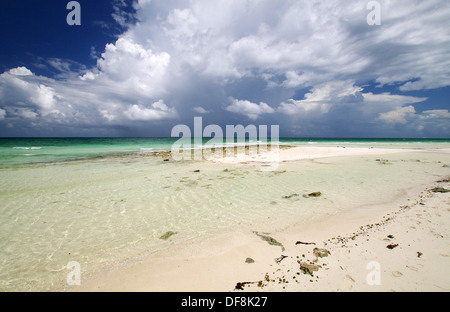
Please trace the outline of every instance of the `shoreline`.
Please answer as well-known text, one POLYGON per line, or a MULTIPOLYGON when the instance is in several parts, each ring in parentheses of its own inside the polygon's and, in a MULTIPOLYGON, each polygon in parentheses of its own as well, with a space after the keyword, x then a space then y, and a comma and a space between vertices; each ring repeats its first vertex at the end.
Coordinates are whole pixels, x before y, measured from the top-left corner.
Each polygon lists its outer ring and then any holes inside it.
MULTIPOLYGON (((224 292, 235 291, 240 282, 245 290, 256 291, 402 291, 418 290, 450 291, 449 281, 445 278, 448 274, 435 274, 427 279, 431 266, 439 266, 448 271, 450 262, 449 237, 449 194, 432 193, 430 197, 423 184, 408 191, 396 200, 370 207, 366 206, 325 216, 306 224, 302 223, 274 233, 256 233, 248 229, 238 227, 231 229, 219 230, 214 233, 170 246, 131 264, 83 281, 81 286, 71 287, 66 291, 131 291, 166 292, 186 291, 193 292, 224 292), (369 286, 367 280, 367 265, 374 261, 380 264, 381 284, 369 286), (435 214, 425 221, 414 215, 426 213, 416 209, 431 206, 435 214), (327 258, 313 257, 314 248, 325 248, 331 253, 327 258), (301 263, 320 266, 319 270, 305 273, 299 269, 301 263), (420 248, 412 254, 407 247, 408 241, 420 241, 420 248), (419 228, 417 222, 435 223, 437 229, 419 228), (391 250, 385 247, 392 241, 399 245, 391 250), (430 281, 422 288, 417 286, 418 281, 430 281), (433 239, 433 245, 427 246, 427 240, 433 239), (294 244, 298 241, 316 244, 294 244), (401 220, 400 215, 409 217, 401 220), (410 209, 402 209, 406 204, 410 209), (397 260, 392 262, 393 255, 397 260), (421 253, 419 258, 415 252, 421 253), (363 233, 355 234, 364 229, 363 233), (280 260, 278 264, 273 259, 280 260)), ((291 148, 283 151, 282 161, 299 161, 299 149, 291 148)), ((334 148, 331 153, 322 153, 323 157, 347 156, 340 153, 344 148, 334 148)), ((364 148, 365 153, 381 155, 380 150, 364 148)), ((446 189, 450 187, 449 182, 437 183, 446 189)), ((385 152, 408 152, 403 149, 389 150, 385 152)), ((309 159, 321 158, 317 153, 309 159)))

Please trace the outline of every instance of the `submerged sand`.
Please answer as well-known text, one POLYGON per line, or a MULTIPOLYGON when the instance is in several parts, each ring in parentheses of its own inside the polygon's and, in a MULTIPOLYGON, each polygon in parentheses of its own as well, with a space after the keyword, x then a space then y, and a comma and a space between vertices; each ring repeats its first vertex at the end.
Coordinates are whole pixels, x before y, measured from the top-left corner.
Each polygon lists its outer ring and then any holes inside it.
MULTIPOLYGON (((450 237, 450 194, 443 192, 432 192, 434 188, 450 189, 449 179, 450 149, 415 149, 319 147, 280 148, 276 170, 258 174, 262 160, 253 158, 221 158, 187 165, 192 175, 205 174, 218 166, 222 175, 235 174, 249 183, 258 184, 230 195, 232 204, 245 204, 238 198, 246 195, 256 203, 265 202, 264 219, 255 210, 242 214, 244 222, 209 230, 201 235, 182 241, 175 240, 180 233, 172 230, 157 235, 174 243, 135 261, 83 279, 81 285, 66 288, 71 291, 449 291, 450 237), (308 207, 308 213, 297 207, 308 207), (245 177, 253 174, 251 179, 245 177)), ((184 180, 192 182, 192 177, 184 180)), ((214 191, 214 182, 210 186, 214 191)))

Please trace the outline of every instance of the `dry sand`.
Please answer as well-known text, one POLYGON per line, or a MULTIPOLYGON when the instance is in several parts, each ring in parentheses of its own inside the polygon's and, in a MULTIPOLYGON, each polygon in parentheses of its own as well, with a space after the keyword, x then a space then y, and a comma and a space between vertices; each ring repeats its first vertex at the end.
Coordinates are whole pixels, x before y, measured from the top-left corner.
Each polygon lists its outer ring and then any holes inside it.
MULTIPOLYGON (((422 185, 410 190, 402 197, 393 202, 340 213, 304 224, 300 223, 281 232, 271 233, 258 233, 238 228, 234 231, 219 231, 210 235, 188 241, 150 255, 144 259, 90 279, 82 279, 82 285, 74 287, 68 291, 160 291, 164 292, 187 291, 191 292, 246 291, 450 291, 450 193, 435 193, 430 190, 435 187, 450 188, 450 183, 445 181, 426 186, 422 185), (313 254, 316 247, 329 253, 325 258, 313 254)), ((280 151, 280 161, 293 161, 307 157, 315 158, 373 153, 382 154, 380 149, 321 148, 297 147, 280 151)), ((397 152, 389 149, 383 152, 397 152)))

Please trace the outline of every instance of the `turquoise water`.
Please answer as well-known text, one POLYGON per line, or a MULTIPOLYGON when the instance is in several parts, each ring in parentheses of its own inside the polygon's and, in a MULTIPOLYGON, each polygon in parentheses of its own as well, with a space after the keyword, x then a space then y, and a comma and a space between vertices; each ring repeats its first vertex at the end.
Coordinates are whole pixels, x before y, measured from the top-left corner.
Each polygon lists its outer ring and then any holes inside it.
MULTIPOLYGON (((161 151, 169 151, 178 138, 0 138, 0 167, 5 167, 21 165, 61 162, 93 158, 144 152, 161 151)), ((392 139, 360 138, 280 138, 280 144, 293 145, 307 145, 358 146, 389 147, 402 148, 421 147, 425 147, 429 144, 448 147, 450 139, 392 139)), ((205 138, 202 142, 206 143, 210 138, 205 138)))
POLYGON ((148 151, 168 150, 175 139, 169 138, 71 138, 4 138, 0 140, 0 166, 5 167, 5 166, 46 163, 61 162, 86 159, 100 157, 137 153, 144 149, 148 151))

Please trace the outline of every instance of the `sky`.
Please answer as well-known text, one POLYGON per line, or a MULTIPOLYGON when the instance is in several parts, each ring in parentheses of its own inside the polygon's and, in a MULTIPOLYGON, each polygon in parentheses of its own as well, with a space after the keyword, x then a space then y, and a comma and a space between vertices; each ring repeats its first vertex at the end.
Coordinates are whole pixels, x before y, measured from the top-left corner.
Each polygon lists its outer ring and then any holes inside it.
POLYGON ((278 125, 281 137, 450 138, 450 2, 446 0, 313 1, 309 0, 79 0, 80 25, 68 25, 68 15, 74 20, 74 7, 67 8, 67 0, 1 0, 0 8, 0 137, 170 137, 173 126, 184 124, 193 128, 194 117, 202 117, 203 125, 216 124, 224 128, 228 125, 278 125))

